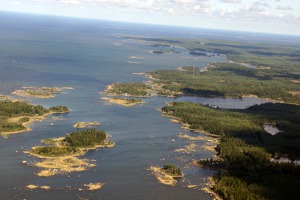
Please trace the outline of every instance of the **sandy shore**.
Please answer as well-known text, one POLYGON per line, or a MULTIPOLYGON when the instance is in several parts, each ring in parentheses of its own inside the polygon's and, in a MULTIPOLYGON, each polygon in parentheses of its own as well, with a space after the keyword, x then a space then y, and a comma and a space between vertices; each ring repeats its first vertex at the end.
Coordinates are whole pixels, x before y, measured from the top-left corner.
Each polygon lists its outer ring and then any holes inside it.
POLYGON ((108 101, 110 103, 116 104, 128 107, 138 105, 136 104, 141 104, 145 103, 143 101, 139 102, 135 102, 133 103, 125 99, 113 98, 103 97, 100 99, 108 101))

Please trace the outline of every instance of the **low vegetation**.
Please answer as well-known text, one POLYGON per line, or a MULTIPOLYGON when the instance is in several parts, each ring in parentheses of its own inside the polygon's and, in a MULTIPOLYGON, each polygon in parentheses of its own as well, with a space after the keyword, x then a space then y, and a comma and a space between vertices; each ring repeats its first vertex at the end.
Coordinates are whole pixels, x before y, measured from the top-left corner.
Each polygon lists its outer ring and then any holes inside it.
POLYGON ((74 154, 79 152, 79 149, 75 147, 63 146, 59 147, 55 146, 40 146, 33 148, 31 151, 31 153, 36 154, 41 156, 52 157, 64 156, 74 154))

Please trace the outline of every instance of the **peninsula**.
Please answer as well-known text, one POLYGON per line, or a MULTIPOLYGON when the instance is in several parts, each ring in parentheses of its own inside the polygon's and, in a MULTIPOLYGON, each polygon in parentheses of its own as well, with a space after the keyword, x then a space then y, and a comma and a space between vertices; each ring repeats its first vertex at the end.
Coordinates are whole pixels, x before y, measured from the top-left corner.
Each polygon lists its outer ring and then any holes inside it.
POLYGON ((44 119, 48 115, 56 113, 65 113, 70 110, 65 106, 57 106, 47 109, 40 105, 31 105, 26 102, 20 101, 4 101, 0 103, 0 115, 1 119, 0 126, 0 133, 3 137, 7 137, 8 135, 13 134, 19 133, 30 130, 29 124, 35 121, 40 121, 44 119))

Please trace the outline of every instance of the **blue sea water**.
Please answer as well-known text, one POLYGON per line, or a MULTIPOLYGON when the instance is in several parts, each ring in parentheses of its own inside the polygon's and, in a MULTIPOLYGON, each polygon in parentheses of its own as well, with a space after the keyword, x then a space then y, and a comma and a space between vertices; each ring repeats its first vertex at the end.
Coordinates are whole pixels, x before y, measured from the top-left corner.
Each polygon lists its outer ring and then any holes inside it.
POLYGON ((25 86, 38 86, 73 87, 73 90, 65 90, 63 94, 47 99, 26 98, 29 102, 47 107, 58 105, 66 105, 72 110, 69 114, 57 115, 65 120, 55 121, 49 115, 46 120, 32 124, 31 131, 10 136, 8 139, 0 138, 0 199, 144 199, 213 199, 210 195, 198 189, 188 189, 187 185, 195 185, 204 186, 207 177, 214 175, 213 171, 199 168, 190 164, 192 160, 210 157, 214 154, 200 147, 206 142, 200 141, 194 142, 198 147, 196 151, 188 154, 175 152, 175 150, 191 143, 191 141, 180 139, 176 136, 179 132, 191 135, 203 135, 180 129, 181 125, 172 123, 155 109, 164 106, 166 102, 175 101, 189 101, 196 102, 229 108, 242 108, 265 101, 251 98, 241 99, 216 99, 189 97, 183 97, 175 99, 160 97, 145 98, 145 104, 128 108, 116 105, 109 105, 101 99, 105 86, 117 82, 146 81, 145 77, 133 74, 161 69, 175 69, 181 66, 192 66, 203 67, 212 62, 222 62, 224 57, 202 57, 189 55, 188 50, 179 48, 180 54, 164 54, 160 55, 151 53, 155 48, 146 43, 120 37, 120 35, 130 35, 146 37, 182 37, 191 38, 196 37, 234 39, 241 37, 238 33, 224 34, 219 31, 121 23, 114 22, 9 13, 1 12, 0 17, 0 94, 9 95, 15 90, 25 86), (116 142, 116 148, 102 149, 88 152, 83 158, 96 160, 96 166, 84 172, 76 172, 65 175, 58 175, 46 178, 37 176, 38 169, 27 165, 22 165, 23 160, 31 162, 39 160, 23 153, 23 150, 29 149, 34 146, 41 145, 40 140, 53 137, 61 137, 75 130, 72 126, 79 121, 100 121, 100 128, 112 135, 112 140, 116 142), (160 185, 148 169, 151 165, 162 166, 168 163, 173 163, 181 167, 185 176, 175 187, 160 185), (105 182, 103 189, 91 192, 77 190, 84 185, 91 182, 105 182), (24 187, 29 184, 50 186, 51 190, 28 190, 24 187))

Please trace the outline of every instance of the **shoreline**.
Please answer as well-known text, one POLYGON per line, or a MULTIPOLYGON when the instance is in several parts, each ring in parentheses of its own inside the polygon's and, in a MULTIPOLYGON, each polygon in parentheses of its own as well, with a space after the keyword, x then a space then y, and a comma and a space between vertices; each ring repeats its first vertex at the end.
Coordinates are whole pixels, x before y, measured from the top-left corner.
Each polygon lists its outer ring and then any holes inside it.
POLYGON ((21 123, 24 128, 25 126, 25 129, 16 131, 8 131, 0 133, 1 136, 5 138, 6 138, 10 135, 21 133, 33 130, 29 127, 32 123, 36 122, 40 122, 44 120, 47 116, 55 114, 62 114, 61 112, 57 112, 49 111, 49 113, 46 113, 40 116, 21 116, 9 118, 8 119, 7 121, 10 122, 18 122, 21 118, 25 117, 29 117, 29 121, 21 123))

